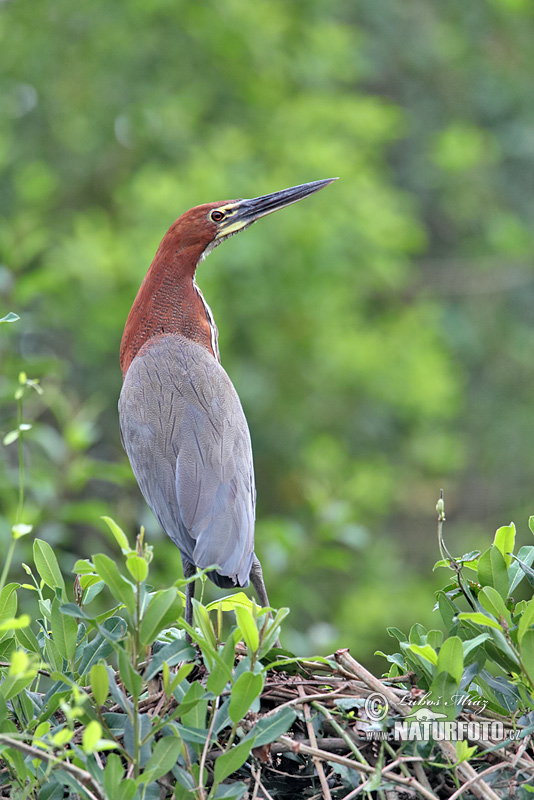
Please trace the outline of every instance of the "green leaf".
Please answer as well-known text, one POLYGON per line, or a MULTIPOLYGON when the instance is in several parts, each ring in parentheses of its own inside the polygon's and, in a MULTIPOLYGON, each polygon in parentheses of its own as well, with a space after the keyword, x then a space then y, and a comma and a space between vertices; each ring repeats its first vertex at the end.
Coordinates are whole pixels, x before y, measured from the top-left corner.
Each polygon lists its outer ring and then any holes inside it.
POLYGON ((86 559, 81 559, 76 561, 74 566, 71 572, 81 575, 92 574, 96 571, 93 563, 86 559))
POLYGON ((107 797, 112 798, 116 798, 118 795, 118 791, 122 780, 124 776, 124 769, 119 755, 115 753, 110 753, 107 758, 106 765, 104 769, 104 785, 107 797))
POLYGON ((519 549, 517 556, 513 556, 513 562, 509 569, 510 586, 509 593, 512 594, 519 583, 522 581, 525 576, 524 572, 521 568, 521 562, 527 566, 527 568, 531 567, 534 560, 534 546, 524 546, 519 549))
POLYGON ((446 672, 453 677, 457 684, 460 684, 463 671, 463 648, 462 641, 458 636, 453 636, 445 640, 439 651, 437 662, 437 673, 446 672))
POLYGON ((119 673, 123 684, 131 695, 136 698, 138 698, 142 689, 143 681, 142 677, 134 668, 131 663, 130 658, 126 652, 121 646, 118 650, 119 673))
POLYGON ((529 679, 532 688, 534 689, 534 630, 527 630, 523 635, 521 642, 520 649, 521 661, 529 679))
POLYGON ((432 710, 436 712, 446 714, 448 720, 454 720, 456 715, 456 704, 453 698, 458 692, 459 684, 450 673, 444 671, 437 674, 429 687, 430 699, 432 703, 432 710))
POLYGON ((247 760, 250 754, 250 750, 254 744, 254 739, 246 739, 239 744, 231 748, 228 752, 218 756, 215 761, 214 774, 214 782, 217 784, 224 780, 241 767, 247 760))
POLYGON ((259 645, 259 633, 254 619, 249 609, 243 606, 235 606, 235 613, 238 624, 240 630, 246 645, 252 653, 257 652, 259 645))
POLYGON ((18 523, 20 524, 13 525, 11 529, 12 534, 15 540, 17 540, 31 533, 33 529, 33 525, 22 523, 18 523))
POLYGON ((503 556, 507 570, 509 568, 511 561, 511 557, 509 554, 513 553, 515 543, 516 531, 515 525, 512 521, 511 525, 501 527, 496 531, 493 544, 497 547, 503 556))
POLYGON ((31 628, 28 625, 27 627, 21 628, 16 631, 16 638, 20 645, 29 651, 41 655, 41 650, 37 638, 31 628))
POLYGON ((109 529, 113 535, 117 543, 123 552, 129 552, 131 549, 126 535, 122 529, 111 517, 107 516, 102 516, 101 518, 107 525, 109 529))
POLYGON ((3 437, 3 445, 8 446, 18 439, 20 434, 19 428, 14 430, 10 431, 3 437))
POLYGON ((5 586, 0 593, 0 622, 13 618, 17 612, 18 600, 16 591, 21 585, 17 583, 10 583, 5 586))
POLYGON ((463 641, 463 650, 464 662, 472 650, 478 648, 482 643, 491 638, 491 635, 488 633, 482 633, 472 639, 470 639, 463 641))
POLYGON ((505 559, 500 551, 496 546, 492 545, 488 550, 480 556, 478 566, 478 580, 481 586, 492 586, 505 600, 508 594, 509 580, 505 559))
POLYGON ((210 647, 214 650, 216 649, 216 639, 215 632, 207 611, 203 605, 194 599, 193 600, 193 618, 195 626, 199 628, 202 635, 210 647))
POLYGON ((183 639, 177 639, 172 642, 164 646, 154 654, 151 661, 146 674, 146 680, 153 678, 161 669, 165 662, 170 667, 182 661, 191 660, 195 658, 196 652, 194 648, 183 639))
POLYGON ((534 596, 528 603, 521 616, 520 620, 519 620, 517 636, 520 645, 525 634, 534 624, 534 596))
POLYGON ((221 694, 225 687, 232 677, 232 670, 235 658, 235 642, 233 636, 229 636, 225 645, 220 654, 221 658, 214 664, 212 668, 206 684, 208 691, 212 692, 217 696, 221 694))
POLYGON ((107 556, 103 554, 96 554, 93 558, 94 565, 97 573, 105 583, 115 598, 123 603, 133 617, 135 610, 135 598, 132 585, 121 575, 115 563, 107 556))
POLYGON ((134 553, 127 555, 126 563, 126 567, 136 582, 141 583, 147 578, 148 572, 148 565, 145 559, 134 553))
POLYGON ((210 611, 217 610, 220 606, 223 611, 234 611, 239 606, 249 609, 253 608, 253 601, 243 592, 235 592, 237 593, 216 600, 206 605, 206 609, 210 611))
POLYGON ((182 608, 182 603, 178 591, 174 586, 167 589, 157 592, 151 599, 146 609, 141 622, 139 635, 141 643, 145 645, 149 645, 153 643, 160 632, 165 628, 176 623, 180 615, 182 608))
POLYGON ((499 621, 500 621, 501 616, 509 627, 512 623, 511 619, 511 615, 504 602, 500 594, 491 586, 486 586, 479 592, 478 599, 483 608, 488 611, 499 621))
POLYGON ((56 557, 52 548, 48 542, 35 538, 33 546, 33 553, 36 568, 40 576, 46 585, 53 589, 58 588, 65 592, 65 584, 56 557))
POLYGON ((7 315, 0 319, 0 323, 12 323, 19 320, 20 318, 17 314, 13 312, 9 312, 7 315))
POLYGON ((92 641, 86 644, 78 668, 80 675, 85 674, 98 660, 107 658, 112 651, 113 647, 112 642, 115 642, 125 634, 126 626, 125 621, 120 617, 112 617, 103 622, 99 627, 99 631, 92 641))
POLYGON ((78 630, 76 620, 71 616, 63 614, 60 609, 60 601, 55 597, 52 604, 51 617, 51 632, 54 643, 60 655, 69 662, 73 658, 76 650, 77 630, 78 630))
POLYGON ((254 738, 254 747, 260 747, 275 741, 281 735, 288 731, 296 718, 296 712, 293 708, 287 707, 270 716, 266 716, 260 719, 248 735, 254 738))
POLYGON ((236 724, 247 714, 251 707, 254 700, 259 697, 263 689, 264 682, 264 678, 263 674, 256 674, 249 671, 242 673, 238 678, 234 684, 231 691, 231 699, 229 709, 229 715, 232 721, 236 724))
POLYGON ((437 666, 438 660, 438 656, 435 650, 431 646, 427 644, 423 645, 414 644, 410 644, 407 648, 422 657, 432 664, 437 666))
POLYGON ((98 706, 103 705, 109 693, 109 683, 107 669, 104 662, 100 662, 91 666, 90 675, 90 680, 93 696, 98 706))
POLYGON ((457 759, 457 763, 459 764, 465 761, 469 761, 474 754, 475 754, 477 750, 477 746, 469 746, 468 742, 464 740, 455 742, 455 746, 457 759))
POLYGON ((193 682, 180 703, 181 720, 183 724, 192 728, 200 729, 204 729, 206 724, 207 702, 207 694, 199 682, 193 682))
POLYGON ((143 777, 150 772, 150 782, 157 780, 172 770, 178 759, 182 750, 182 744, 180 738, 170 735, 162 738, 155 744, 153 752, 146 765, 143 777))
POLYGON ((95 720, 91 720, 85 728, 82 735, 82 748, 87 753, 92 753, 97 749, 102 735, 102 728, 99 722, 95 720))
POLYGON ((448 631, 452 630, 455 624, 455 621, 458 610, 448 596, 443 592, 438 592, 437 596, 438 598, 438 608, 445 626, 448 631))
POLYGON ((502 631, 502 628, 499 623, 494 620, 481 612, 462 612, 458 614, 458 619, 473 622, 476 624, 481 625, 492 627, 502 631))
POLYGON ((21 614, 19 617, 7 618, 0 623, 0 631, 7 631, 16 630, 20 629, 25 628, 30 625, 31 620, 29 614, 21 614))

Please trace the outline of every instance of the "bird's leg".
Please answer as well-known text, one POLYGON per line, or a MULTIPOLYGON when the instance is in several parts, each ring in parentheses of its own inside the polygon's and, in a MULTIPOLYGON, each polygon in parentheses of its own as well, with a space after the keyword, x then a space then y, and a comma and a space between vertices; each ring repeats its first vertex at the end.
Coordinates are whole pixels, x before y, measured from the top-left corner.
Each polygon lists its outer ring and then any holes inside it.
POLYGON ((261 607, 266 607, 270 606, 264 581, 261 564, 255 553, 254 555, 250 575, 250 579, 258 597, 261 607))
MULTIPOLYGON (((195 581, 192 581, 186 585, 185 589, 186 601, 186 611, 185 618, 187 623, 192 626, 193 624, 193 612, 192 601, 194 597, 195 587, 195 581)), ((196 567, 182 556, 182 562, 184 578, 190 578, 196 574, 196 567)), ((186 632, 186 641, 191 642, 191 636, 186 632)))
MULTIPOLYGON (((258 597, 261 607, 269 607, 270 605, 265 585, 261 564, 255 553, 254 555, 250 575, 250 579, 258 597)), ((277 637, 275 644, 275 647, 280 647, 280 642, 277 637)))

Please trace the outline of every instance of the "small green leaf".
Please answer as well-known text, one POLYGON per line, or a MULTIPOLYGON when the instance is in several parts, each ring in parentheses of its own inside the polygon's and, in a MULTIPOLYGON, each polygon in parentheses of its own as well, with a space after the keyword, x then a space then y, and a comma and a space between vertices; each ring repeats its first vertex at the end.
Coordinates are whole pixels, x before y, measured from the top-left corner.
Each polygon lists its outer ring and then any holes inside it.
POLYGON ((12 323, 19 320, 20 318, 17 314, 13 312, 9 312, 7 315, 0 319, 0 323, 12 323))
POLYGON ((206 684, 207 690, 213 692, 217 696, 221 694, 225 687, 232 677, 232 669, 235 658, 235 644, 233 636, 229 636, 225 645, 220 654, 221 658, 215 662, 212 668, 206 684))
POLYGON ((91 666, 90 675, 90 680, 92 692, 96 703, 100 706, 103 705, 108 695, 109 689, 108 673, 104 662, 100 662, 91 666))
POLYGON ((119 546, 124 553, 131 550, 127 537, 123 530, 120 527, 111 517, 107 516, 102 516, 101 518, 107 525, 114 537, 119 546))
POLYGON ((75 619, 71 616, 66 615, 61 612, 59 599, 54 598, 51 611, 51 630, 54 643, 60 655, 69 662, 73 658, 76 650, 77 630, 77 624, 75 619))
POLYGON ((504 602, 500 594, 491 586, 486 586, 479 592, 478 599, 483 608, 488 611, 499 621, 502 617, 508 625, 511 626, 511 615, 504 602))
POLYGON ((435 650, 431 646, 427 644, 423 645, 413 644, 408 645, 408 649, 425 659, 433 665, 437 665, 438 661, 438 656, 435 650))
POLYGON ((6 447, 11 444, 19 438, 20 432, 17 428, 16 430, 9 431, 3 438, 3 443, 6 447))
POLYGON ((102 735, 102 728, 99 722, 95 720, 91 720, 86 727, 82 736, 82 748, 87 753, 92 753, 97 749, 102 735))
POLYGON ((81 559, 76 561, 74 566, 71 572, 81 575, 89 575, 95 573, 95 568, 93 563, 86 559, 81 559))
POLYGON ((171 735, 162 737, 155 745, 152 754, 146 765, 144 775, 150 772, 150 780, 151 782, 159 779, 172 770, 178 759, 182 750, 182 744, 180 738, 171 735))
POLYGON ((34 526, 30 524, 18 523, 20 524, 13 525, 11 529, 12 534, 14 539, 17 540, 28 534, 32 532, 34 526))
POLYGON ((127 568, 134 580, 140 583, 144 581, 148 574, 148 565, 145 559, 134 553, 132 553, 127 556, 126 563, 127 568))
POLYGON ((216 639, 215 632, 207 611, 203 605, 194 599, 193 600, 193 618, 195 626, 199 628, 205 640, 212 649, 216 649, 216 639))
POLYGON ((15 616, 17 610, 18 602, 16 591, 21 585, 17 583, 10 583, 5 586, 0 593, 0 623, 15 616))
POLYGON ((510 553, 513 553, 515 541, 516 531, 515 525, 512 521, 511 525, 501 527, 496 531, 493 544, 497 547, 503 556, 507 570, 509 568, 511 561, 510 553))
POLYGON ((142 688, 143 681, 142 677, 134 668, 131 663, 128 655, 123 648, 119 648, 118 653, 119 671, 122 682, 132 697, 138 698, 142 688))
POLYGON ((112 753, 108 755, 104 772, 104 785, 107 797, 112 798, 116 798, 118 795, 118 791, 122 780, 124 776, 124 769, 119 755, 115 753, 112 753))
POLYGON ((528 630, 523 635, 521 642, 520 649, 521 661, 529 679, 531 685, 534 689, 534 630, 528 630))
POLYGON ((23 628, 17 629, 16 634, 16 638, 20 645, 27 650, 41 656, 40 647, 37 638, 29 625, 23 628))
POLYGON ((28 627, 31 622, 30 616, 27 614, 23 614, 19 617, 7 618, 3 620, 0 624, 0 631, 7 630, 16 630, 28 627))
POLYGON ((174 586, 167 589, 157 592, 151 599, 142 618, 139 635, 141 643, 145 645, 149 645, 153 643, 160 632, 165 628, 178 621, 182 607, 182 603, 178 591, 174 586))
POLYGON ((214 781, 217 785, 236 771, 245 763, 249 756, 251 748, 254 744, 254 739, 248 739, 243 741, 239 744, 233 747, 227 752, 219 755, 215 761, 214 774, 214 781))
POLYGON ((146 680, 153 678, 161 669, 165 662, 170 667, 182 661, 195 659, 196 653, 195 649, 183 639, 175 639, 174 641, 164 646, 153 655, 145 676, 146 680))
POLYGON ((231 720, 236 724, 247 714, 251 707, 254 700, 259 697, 263 689, 264 682, 264 678, 263 674, 256 674, 248 671, 242 673, 238 678, 234 684, 231 691, 231 698, 229 708, 229 715, 231 720))
POLYGON ((238 624, 240 630, 246 645, 253 653, 256 652, 259 646, 259 636, 257 627, 253 617, 249 609, 243 606, 236 606, 235 611, 238 624))
POLYGON ((65 584, 56 557, 52 548, 48 542, 40 539, 34 539, 33 552, 35 565, 40 576, 46 585, 53 589, 58 588, 65 591, 65 584))
POLYGON ((437 673, 446 672, 453 677, 458 685, 461 681, 463 670, 463 650, 462 641, 458 636, 453 636, 445 640, 439 651, 437 663, 437 673))
POLYGON ((492 627, 502 631, 502 626, 494 620, 488 616, 480 612, 462 612, 458 614, 458 620, 464 620, 476 623, 476 624, 481 625, 492 627))
POLYGON ((534 596, 528 603, 521 616, 518 626, 517 638, 520 645, 525 634, 534 624, 534 596))
POLYGON ((132 585, 121 575, 115 563, 107 556, 103 554, 96 554, 93 558, 93 560, 97 574, 102 578, 115 598, 124 604, 128 611, 133 615, 135 611, 135 598, 132 585))
POLYGON ((517 586, 525 576, 524 572, 521 568, 521 561, 528 568, 530 568, 534 559, 534 546, 524 546, 519 549, 517 556, 512 556, 514 560, 509 570, 510 584, 509 594, 512 594, 517 586))
POLYGON ((254 738, 254 747, 256 748, 275 741, 280 735, 286 733, 296 719, 296 712, 293 708, 287 707, 270 716, 266 716, 260 719, 251 731, 249 736, 254 738))
POLYGON ((183 724, 192 728, 203 729, 206 723, 207 703, 207 694, 200 683, 194 681, 189 688, 180 704, 181 719, 183 724))
POLYGON ((253 605, 253 601, 243 592, 237 592, 237 593, 221 598, 210 603, 205 607, 209 611, 217 610, 220 606, 223 611, 235 611, 236 607, 240 606, 249 609, 251 609, 253 605))
POLYGON ((481 586, 492 586, 505 600, 508 594, 509 581, 506 563, 504 557, 500 551, 496 546, 492 545, 488 550, 480 556, 478 564, 478 580, 481 586))
POLYGON ((464 740, 456 741, 455 745, 457 760, 457 764, 470 760, 477 750, 477 746, 469 746, 468 742, 464 740))

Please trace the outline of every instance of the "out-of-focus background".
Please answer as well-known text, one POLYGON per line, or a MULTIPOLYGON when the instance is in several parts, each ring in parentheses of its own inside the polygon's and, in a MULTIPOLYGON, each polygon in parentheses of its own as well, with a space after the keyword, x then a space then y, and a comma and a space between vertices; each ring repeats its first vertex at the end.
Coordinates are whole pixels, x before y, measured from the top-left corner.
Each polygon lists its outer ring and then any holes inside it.
MULTIPOLYGON (((347 645, 363 660, 388 643, 385 626, 433 625, 433 592, 446 578, 430 571, 437 554, 434 507, 441 487, 446 491, 448 548, 457 554, 489 545, 496 526, 516 520, 520 538, 528 542, 527 516, 534 511, 534 273, 532 264, 534 204, 534 7, 531 0, 235 0, 192 2, 185 0, 17 0, 0 4, 0 212, 0 317, 13 310, 22 320, 0 328, 0 433, 15 426, 14 394, 20 369, 41 380, 45 395, 28 398, 24 417, 37 422, 26 437, 28 497, 26 519, 53 545, 65 571, 79 558, 109 547, 101 514, 111 514, 133 537, 140 523, 147 527, 162 585, 181 575, 178 552, 162 533, 138 492, 119 440, 116 404, 121 385, 118 351, 125 318, 162 235, 178 215, 197 203, 263 194, 303 182, 339 175, 341 179, 316 196, 262 221, 214 252, 196 276, 219 325, 222 360, 242 399, 253 438, 258 492, 257 545, 273 604, 292 607, 284 644, 303 654, 347 645)), ((0 450, 0 543, 5 553, 17 502, 16 443, 0 450)))

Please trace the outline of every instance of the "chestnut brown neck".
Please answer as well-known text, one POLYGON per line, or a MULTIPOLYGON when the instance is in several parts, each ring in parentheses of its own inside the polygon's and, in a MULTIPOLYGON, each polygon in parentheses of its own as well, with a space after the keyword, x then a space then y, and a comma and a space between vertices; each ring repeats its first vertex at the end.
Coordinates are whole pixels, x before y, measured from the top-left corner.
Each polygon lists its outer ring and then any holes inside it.
POLYGON ((184 247, 177 247, 175 240, 164 238, 144 279, 127 319, 121 344, 120 357, 121 368, 124 378, 131 363, 140 350, 151 338, 172 334, 180 334, 206 348, 218 360, 217 332, 211 312, 194 281, 195 269, 204 249, 203 243, 197 243, 184 247))

